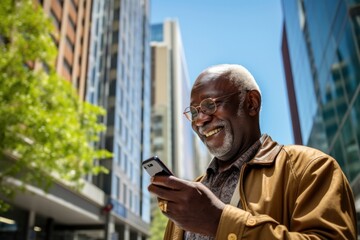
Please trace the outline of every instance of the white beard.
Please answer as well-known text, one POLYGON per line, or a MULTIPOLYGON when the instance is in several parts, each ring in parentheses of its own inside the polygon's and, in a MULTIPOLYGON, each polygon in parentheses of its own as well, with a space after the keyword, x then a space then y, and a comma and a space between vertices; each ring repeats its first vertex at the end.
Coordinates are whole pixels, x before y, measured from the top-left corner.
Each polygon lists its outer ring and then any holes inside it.
POLYGON ((219 158, 229 152, 231 149, 233 141, 233 135, 230 130, 227 124, 224 127, 225 134, 225 138, 223 143, 222 146, 216 148, 210 146, 205 143, 205 144, 210 152, 214 157, 219 158))

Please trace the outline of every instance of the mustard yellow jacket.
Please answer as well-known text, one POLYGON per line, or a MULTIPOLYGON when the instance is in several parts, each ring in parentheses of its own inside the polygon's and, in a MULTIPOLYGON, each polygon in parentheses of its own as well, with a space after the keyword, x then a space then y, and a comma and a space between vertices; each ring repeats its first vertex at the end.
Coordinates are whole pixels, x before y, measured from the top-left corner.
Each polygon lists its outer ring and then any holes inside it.
MULTIPOLYGON (((347 239, 357 239, 356 216, 352 191, 346 178, 336 161, 328 155, 318 150, 303 146, 281 146, 267 136, 255 157, 241 168, 240 175, 240 201, 242 209, 229 205, 224 208, 218 227, 216 236, 216 240, 227 240, 248 239, 261 240, 284 239, 347 239)), ((169 220, 164 236, 164 240, 182 240, 184 231, 169 220)))

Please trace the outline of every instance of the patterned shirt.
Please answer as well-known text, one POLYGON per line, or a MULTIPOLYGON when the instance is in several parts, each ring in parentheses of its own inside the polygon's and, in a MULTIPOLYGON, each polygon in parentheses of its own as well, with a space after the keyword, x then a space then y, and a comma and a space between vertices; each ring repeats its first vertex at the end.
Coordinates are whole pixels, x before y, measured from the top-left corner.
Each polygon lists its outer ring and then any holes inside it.
MULTIPOLYGON (((226 204, 229 204, 239 179, 240 171, 241 168, 244 163, 249 161, 253 158, 260 147, 264 138, 265 140, 265 135, 261 135, 263 136, 257 141, 243 154, 225 170, 221 172, 219 172, 217 160, 216 158, 213 158, 209 165, 205 176, 202 180, 202 183, 212 191, 220 200, 226 204)), ((184 240, 212 240, 216 238, 199 234, 191 232, 186 231, 184 234, 184 240)))

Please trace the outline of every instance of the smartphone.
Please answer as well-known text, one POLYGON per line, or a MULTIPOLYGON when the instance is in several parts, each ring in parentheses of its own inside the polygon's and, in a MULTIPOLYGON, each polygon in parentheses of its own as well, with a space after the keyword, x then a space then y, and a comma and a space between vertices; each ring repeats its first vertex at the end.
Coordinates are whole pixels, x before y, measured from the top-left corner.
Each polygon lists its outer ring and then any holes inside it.
POLYGON ((142 164, 143 168, 148 172, 150 176, 160 175, 163 176, 169 176, 174 174, 167 168, 167 166, 156 156, 154 156, 142 162, 142 164))

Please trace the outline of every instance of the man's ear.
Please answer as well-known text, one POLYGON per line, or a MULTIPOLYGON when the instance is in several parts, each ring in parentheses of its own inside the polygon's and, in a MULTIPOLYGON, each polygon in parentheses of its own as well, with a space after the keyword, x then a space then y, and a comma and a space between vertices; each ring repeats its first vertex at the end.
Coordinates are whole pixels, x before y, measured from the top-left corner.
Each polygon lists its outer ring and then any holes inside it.
POLYGON ((246 99, 247 97, 247 106, 246 104, 247 110, 250 116, 254 116, 258 115, 260 110, 261 104, 261 97, 260 93, 256 90, 250 90, 247 94, 246 99))

